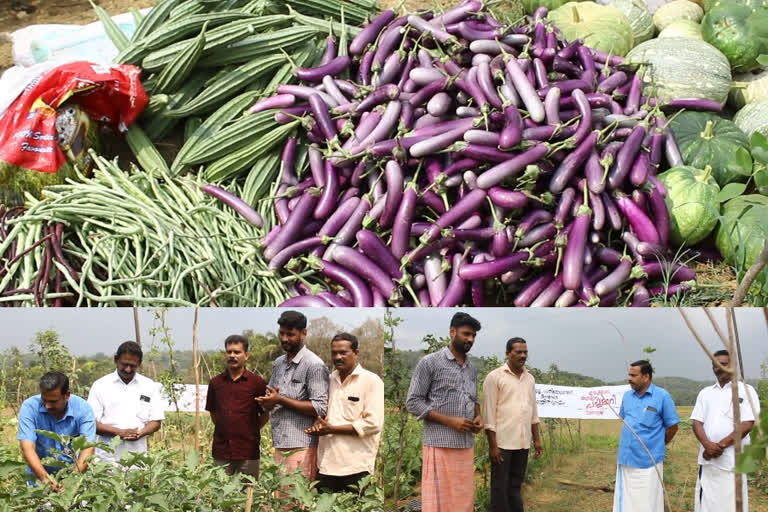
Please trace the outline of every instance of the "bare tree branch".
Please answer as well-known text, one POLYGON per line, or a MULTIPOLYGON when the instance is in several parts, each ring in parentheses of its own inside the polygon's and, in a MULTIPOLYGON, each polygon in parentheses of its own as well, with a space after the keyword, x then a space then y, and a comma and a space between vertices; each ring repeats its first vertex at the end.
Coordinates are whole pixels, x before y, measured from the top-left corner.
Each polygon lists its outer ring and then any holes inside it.
POLYGON ((730 373, 732 371, 730 367, 725 367, 713 356, 712 352, 708 349, 691 323, 688 317, 683 308, 679 308, 678 310, 683 318, 690 331, 703 350, 708 356, 715 366, 723 370, 730 373))
POLYGON ((750 267, 739 285, 729 305, 731 307, 737 307, 741 305, 750 287, 761 271, 768 263, 768 240, 757 259, 750 267))
POLYGON ((728 339, 725 337, 711 312, 709 308, 704 308, 704 311, 713 327, 720 338, 723 344, 723 348, 728 348, 728 339))

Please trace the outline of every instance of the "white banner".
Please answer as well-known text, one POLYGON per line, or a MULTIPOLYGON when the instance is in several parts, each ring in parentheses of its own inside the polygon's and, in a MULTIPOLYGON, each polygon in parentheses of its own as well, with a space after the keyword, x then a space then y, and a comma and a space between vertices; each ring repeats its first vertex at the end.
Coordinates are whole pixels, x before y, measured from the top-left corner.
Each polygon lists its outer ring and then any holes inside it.
MULTIPOLYGON (((195 385, 190 384, 184 385, 177 385, 176 388, 180 393, 177 398, 178 410, 182 412, 195 412, 195 400, 196 396, 195 385)), ((163 402, 165 411, 176 411, 176 405, 166 393, 162 390, 161 395, 161 399, 163 402)), ((199 385, 200 392, 199 405, 199 411, 205 411, 205 407, 207 394, 208 385, 199 385)))
POLYGON ((539 417, 554 418, 589 419, 616 419, 621 406, 623 394, 630 389, 629 385, 597 387, 574 387, 540 384, 536 384, 536 397, 539 417))

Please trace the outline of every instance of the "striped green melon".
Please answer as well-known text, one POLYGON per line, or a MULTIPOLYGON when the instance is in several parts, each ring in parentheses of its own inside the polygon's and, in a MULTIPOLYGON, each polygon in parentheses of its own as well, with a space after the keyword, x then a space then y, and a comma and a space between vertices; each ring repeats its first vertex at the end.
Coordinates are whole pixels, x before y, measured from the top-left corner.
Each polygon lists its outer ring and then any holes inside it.
POLYGON ((636 45, 653 38, 656 29, 652 17, 644 0, 613 0, 607 5, 612 5, 625 14, 629 21, 632 28, 634 43, 636 45))
POLYGON ((703 9, 697 4, 688 0, 675 0, 660 7, 653 16, 653 21, 659 31, 664 30, 667 26, 675 21, 682 19, 686 19, 696 22, 700 22, 704 14, 703 9))
POLYGON ((726 57, 713 46, 701 40, 685 38, 666 38, 649 40, 632 49, 625 59, 625 63, 638 66, 644 82, 644 94, 651 96, 656 96, 664 100, 681 99, 707 99, 725 103, 730 89, 731 77, 730 65, 726 57))
POLYGON ((717 198, 720 188, 711 174, 711 167, 708 166, 703 170, 688 166, 678 166, 659 174, 658 178, 666 188, 667 192, 665 199, 670 216, 670 240, 677 246, 690 246, 699 242, 704 239, 710 234, 717 224, 719 212, 719 203, 717 198))
POLYGON ((764 101, 768 101, 768 69, 756 72, 733 75, 733 87, 729 96, 729 103, 738 109, 749 103, 755 103, 764 101))
POLYGON ((750 103, 746 105, 735 114, 733 121, 749 138, 756 131, 768 137, 768 100, 755 103, 750 103))
POLYGON ((615 7, 608 5, 601 5, 591 2, 578 3, 574 2, 569 2, 548 13, 547 19, 561 31, 565 39, 569 41, 580 39, 589 47, 614 55, 624 56, 633 47, 633 37, 632 28, 627 17, 615 7))
POLYGON ((677 20, 669 25, 659 33, 658 38, 669 38, 676 37, 697 39, 701 40, 703 39, 702 34, 701 25, 691 20, 677 20))

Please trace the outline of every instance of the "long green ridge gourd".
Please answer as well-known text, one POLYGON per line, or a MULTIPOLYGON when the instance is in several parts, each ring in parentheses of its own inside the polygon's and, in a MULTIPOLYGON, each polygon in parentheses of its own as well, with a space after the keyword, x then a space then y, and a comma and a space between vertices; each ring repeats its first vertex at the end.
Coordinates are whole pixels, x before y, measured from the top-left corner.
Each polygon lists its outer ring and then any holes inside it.
MULTIPOLYGON (((715 241, 716 246, 727 263, 734 266, 743 274, 756 260, 768 240, 768 197, 753 194, 740 196, 730 200, 723 205, 721 222, 716 234, 715 241)), ((760 272, 751 291, 756 295, 761 295, 764 301, 768 301, 768 266, 760 272)))
POLYGON ((654 37, 656 29, 652 17, 644 0, 613 0, 606 5, 612 5, 621 11, 629 20, 633 35, 633 44, 637 45, 654 37))
POLYGON ((644 94, 664 100, 683 99, 706 99, 725 103, 731 86, 731 70, 729 61, 717 48, 703 41, 689 38, 665 38, 646 41, 631 50, 624 61, 627 65, 639 67, 644 84, 644 94))
POLYGON ((688 0, 675 0, 660 7, 653 16, 654 23, 659 31, 663 30, 670 24, 678 20, 685 19, 696 22, 700 22, 704 14, 703 9, 695 3, 688 0))
POLYGON ((756 131, 768 137, 768 100, 759 102, 747 104, 735 114, 733 121, 749 138, 756 131))
POLYGON ((743 148, 749 151, 749 140, 742 130, 733 122, 709 113, 687 111, 674 118, 670 124, 685 164, 700 169, 708 165, 712 167, 714 177, 718 184, 722 187, 731 182, 738 181, 745 182, 748 176, 740 174, 729 167, 738 149, 743 148))
POLYGON ((712 231, 716 227, 719 213, 719 204, 717 198, 720 188, 712 175, 712 168, 708 165, 703 170, 688 166, 680 166, 667 170, 657 176, 666 188, 667 192, 665 199, 670 215, 670 239, 677 246, 691 246, 706 238, 712 231))
POLYGON ((626 55, 633 46, 634 39, 631 25, 628 17, 615 7, 607 5, 600 5, 590 2, 581 3, 569 2, 548 13, 547 19, 561 31, 566 40, 570 41, 581 39, 585 45, 610 54, 622 56, 626 55))
POLYGON ((716 47, 727 57, 734 71, 739 72, 750 71, 761 67, 757 60, 761 54, 768 54, 768 8, 763 7, 757 8, 735 3, 720 3, 707 12, 702 22, 702 33, 704 40, 716 47))

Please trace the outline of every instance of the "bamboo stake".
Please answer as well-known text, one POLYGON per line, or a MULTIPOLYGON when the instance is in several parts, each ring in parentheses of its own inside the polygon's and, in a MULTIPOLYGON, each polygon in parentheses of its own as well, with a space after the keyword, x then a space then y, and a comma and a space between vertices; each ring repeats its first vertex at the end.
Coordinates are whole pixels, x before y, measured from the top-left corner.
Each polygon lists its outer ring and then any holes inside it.
MULTIPOLYGON (((742 436, 738 390, 739 379, 737 368, 737 359, 729 356, 732 394, 733 418, 734 432, 733 436, 734 460, 738 461, 741 452, 742 436)), ((735 488, 735 508, 736 512, 744 512, 742 489, 743 474, 734 471, 735 478, 734 482, 735 488)), ((733 316, 727 313, 726 317, 728 326, 729 342, 729 354, 733 355, 736 351, 736 343, 734 333, 733 316)), ((729 313, 731 313, 733 308, 729 307, 729 313)))
POLYGON ((134 306, 133 309, 133 313, 135 333, 136 342, 141 346, 141 338, 139 322, 138 308, 134 306))
POLYGON ((254 498, 254 489, 252 483, 247 485, 246 495, 245 512, 251 512, 253 504, 254 498))
POLYGON ((747 271, 735 294, 730 303, 729 307, 738 307, 744 300, 748 292, 750 287, 761 271, 768 263, 768 240, 756 260, 747 271))
POLYGON ((740 370, 741 374, 742 381, 746 382, 746 379, 744 371, 744 367, 741 348, 740 343, 738 328, 735 315, 735 308, 729 308, 732 317, 736 348, 737 352, 738 360, 738 366, 740 370))
MULTIPOLYGON (((198 345, 198 338, 197 334, 198 330, 198 315, 199 309, 196 307, 194 311, 193 328, 193 361, 195 388, 195 430, 194 445, 196 453, 200 453, 200 381, 199 368, 198 345)), ((252 496, 252 488, 251 490, 251 498, 252 496)))

